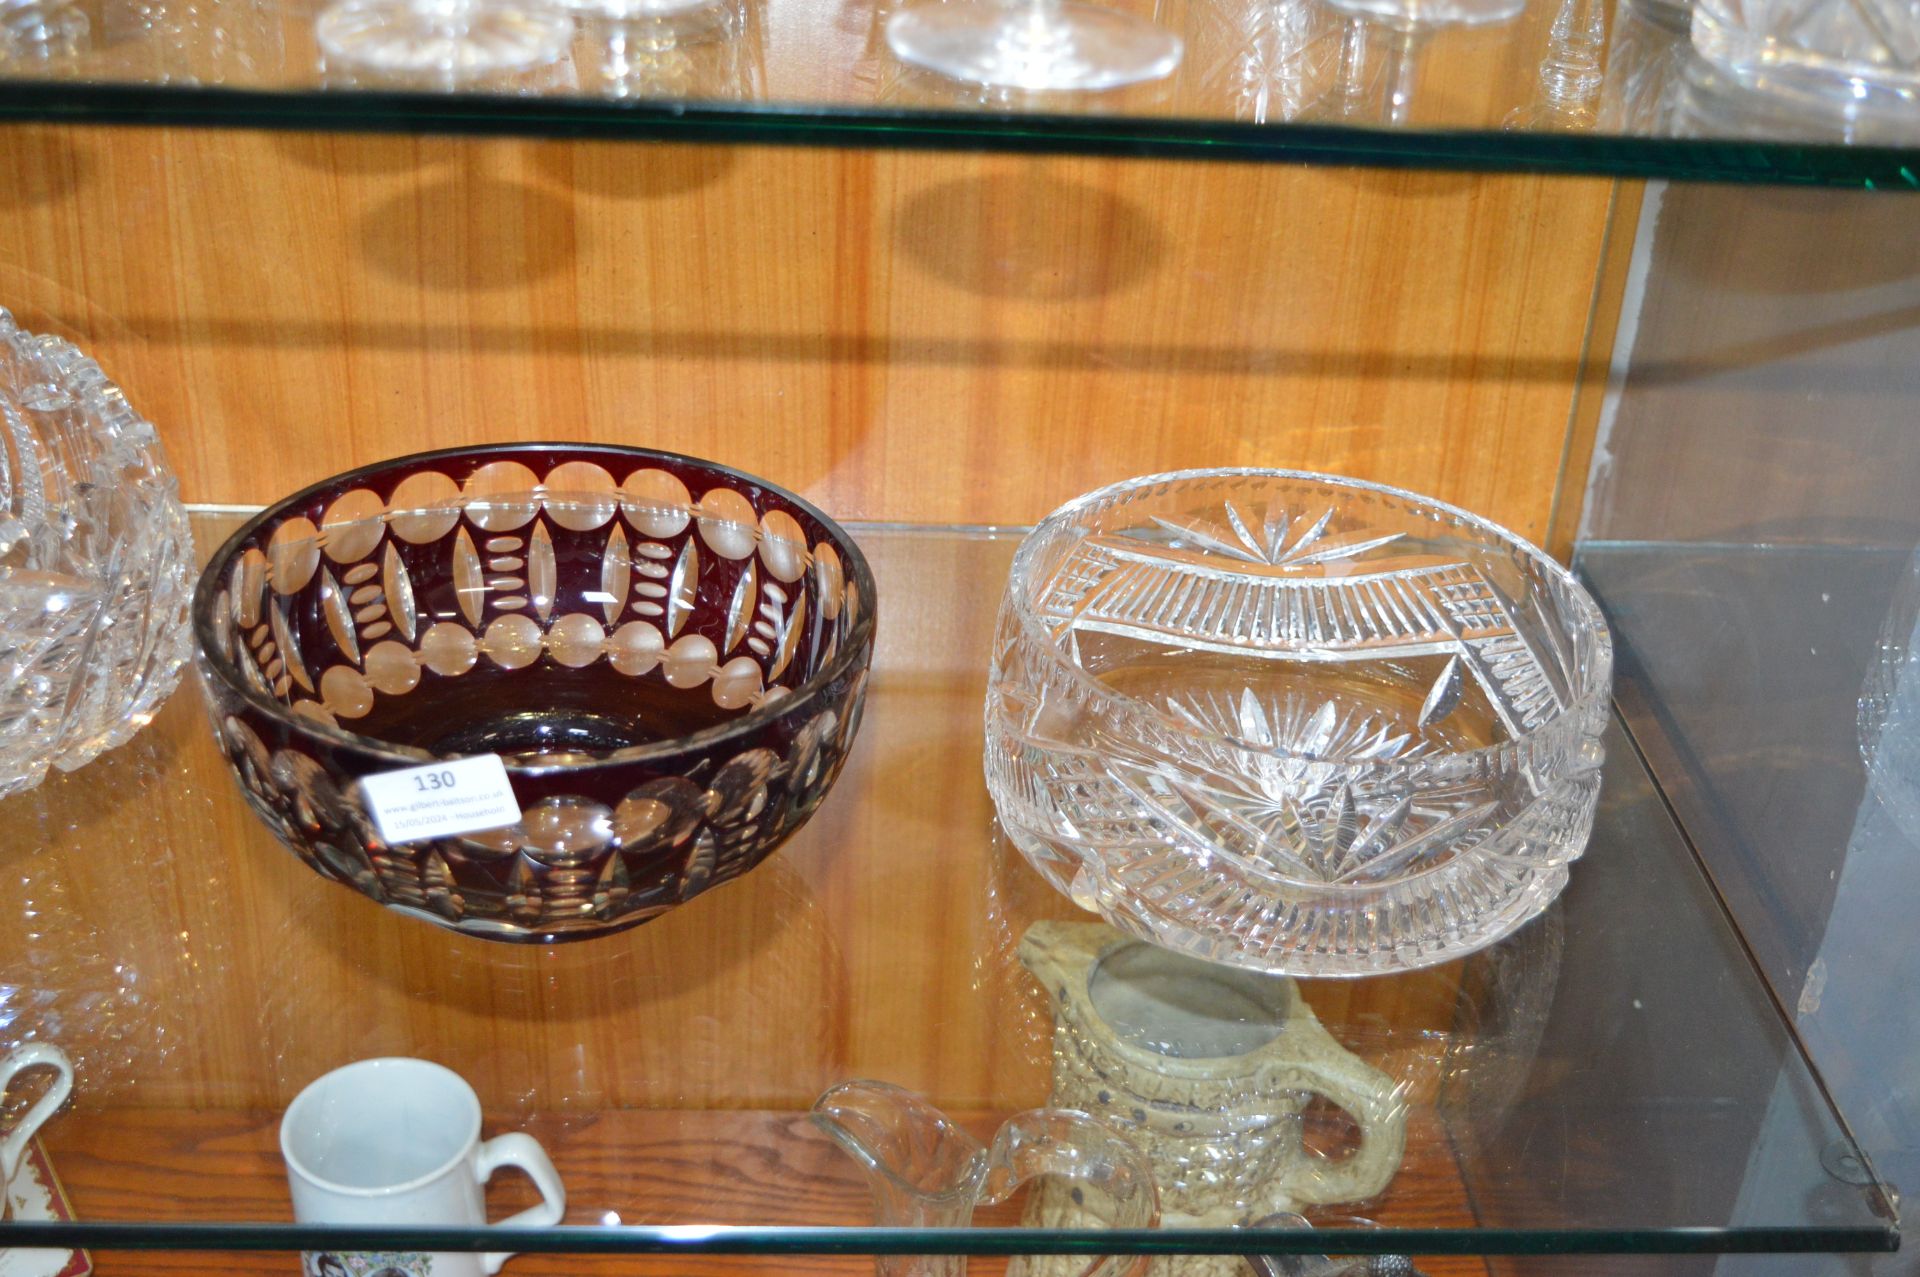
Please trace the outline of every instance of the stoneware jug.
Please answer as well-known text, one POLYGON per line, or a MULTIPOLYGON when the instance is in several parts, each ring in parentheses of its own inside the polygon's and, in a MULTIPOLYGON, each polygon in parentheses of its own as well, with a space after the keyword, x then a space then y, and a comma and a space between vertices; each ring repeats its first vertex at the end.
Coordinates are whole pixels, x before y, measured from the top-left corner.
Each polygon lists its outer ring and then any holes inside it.
MULTIPOLYGON (((1052 1105, 1085 1111, 1114 1127, 1142 1150, 1153 1170, 1166 1227, 1237 1227, 1310 1206, 1361 1201, 1379 1194, 1397 1172, 1404 1152, 1406 1112, 1401 1091, 1390 1078, 1343 1048, 1321 1025, 1291 979, 1199 961, 1131 939, 1101 923, 1037 922, 1023 936, 1019 956, 1054 1001, 1052 1105), (1316 1094, 1351 1114, 1361 1132, 1359 1146, 1341 1160, 1325 1158, 1304 1147, 1302 1112, 1316 1094)), ((1028 1225, 1067 1227, 1080 1208, 1062 1186, 1044 1181, 1029 1198, 1028 1225)), ((1198 1261, 1209 1271, 1238 1272, 1241 1261, 1229 1256, 1198 1261)), ((1023 1266, 1031 1274, 1063 1272, 1050 1261, 1032 1260, 1023 1266)))

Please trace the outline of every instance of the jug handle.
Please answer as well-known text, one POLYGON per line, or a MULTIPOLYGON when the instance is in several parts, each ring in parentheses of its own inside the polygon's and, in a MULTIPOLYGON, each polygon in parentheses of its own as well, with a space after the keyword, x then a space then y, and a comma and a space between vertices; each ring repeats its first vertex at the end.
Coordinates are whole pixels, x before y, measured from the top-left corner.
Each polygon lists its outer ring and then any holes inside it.
POLYGON ((28 1068, 48 1067, 57 1071, 53 1081, 0 1143, 0 1193, 4 1193, 18 1170, 30 1140, 38 1130, 69 1097, 73 1083, 73 1068, 66 1054, 50 1043, 31 1041, 24 1044, 0 1061, 0 1095, 9 1086, 14 1075, 28 1068))
MULTIPOLYGON (((1159 1225, 1159 1201, 1151 1164, 1132 1142, 1091 1115, 1068 1109, 1038 1109, 1015 1115, 1000 1128, 987 1155, 987 1171, 978 1200, 991 1204, 1004 1201, 1028 1180, 1049 1174, 1090 1183, 1113 1203, 1115 1215, 1107 1224, 1112 1228, 1151 1229, 1159 1225)), ((1144 1268, 1150 1255, 1109 1256, 1094 1259, 1079 1277, 1132 1277, 1144 1268)))
POLYGON ((1347 1050, 1309 1013, 1291 1018, 1287 1030, 1303 1049, 1272 1075, 1277 1086, 1320 1094, 1353 1117, 1360 1130, 1360 1144, 1348 1156, 1335 1160, 1301 1151, 1302 1164, 1288 1176, 1283 1190, 1293 1201, 1307 1206, 1357 1202, 1379 1194, 1395 1176, 1403 1159, 1408 1105, 1400 1085, 1347 1050))

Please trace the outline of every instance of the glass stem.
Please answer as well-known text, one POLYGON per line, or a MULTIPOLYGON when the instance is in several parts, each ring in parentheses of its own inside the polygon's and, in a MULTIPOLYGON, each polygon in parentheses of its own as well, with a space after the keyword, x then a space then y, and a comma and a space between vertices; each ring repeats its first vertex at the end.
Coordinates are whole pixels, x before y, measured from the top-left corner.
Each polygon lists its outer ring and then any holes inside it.
POLYGON ((1419 63, 1429 32, 1423 27, 1404 25, 1395 30, 1392 53, 1387 68, 1385 92, 1385 118, 1387 123, 1397 127, 1407 125, 1413 97, 1417 87, 1419 63))
POLYGON ((1544 100, 1555 107, 1584 107, 1590 105, 1601 85, 1605 36, 1606 6, 1604 0, 1562 0, 1550 30, 1547 56, 1540 66, 1539 79, 1544 100))
POLYGON ((1356 16, 1348 19, 1342 33, 1335 87, 1333 113, 1337 118, 1354 119, 1360 116, 1365 108, 1366 91, 1371 72, 1369 61, 1369 29, 1366 19, 1356 16))

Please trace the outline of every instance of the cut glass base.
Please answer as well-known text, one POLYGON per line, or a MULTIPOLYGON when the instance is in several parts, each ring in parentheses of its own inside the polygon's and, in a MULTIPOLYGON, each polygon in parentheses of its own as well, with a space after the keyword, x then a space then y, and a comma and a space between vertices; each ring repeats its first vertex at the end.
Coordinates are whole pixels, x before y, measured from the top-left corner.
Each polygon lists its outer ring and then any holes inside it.
POLYGON ((962 81, 1030 90, 1101 90, 1161 78, 1171 73, 1181 60, 1182 44, 1176 36, 1145 19, 1102 7, 1074 3, 1010 6, 982 0, 956 0, 950 3, 921 4, 897 13, 886 26, 889 46, 900 60, 962 81))
POLYGON ((325 11, 316 24, 317 41, 330 61, 388 72, 466 75, 518 70, 553 62, 563 53, 573 34, 571 17, 541 5, 474 3, 416 4, 401 0, 344 0, 325 11))
POLYGON ((1696 52, 1736 86, 1777 99, 1782 108, 1805 113, 1811 120, 1862 117, 1905 123, 1911 131, 1920 108, 1920 4, 1910 0, 1863 0, 1861 4, 1812 6, 1756 0, 1710 0, 1695 7, 1691 39, 1696 52))

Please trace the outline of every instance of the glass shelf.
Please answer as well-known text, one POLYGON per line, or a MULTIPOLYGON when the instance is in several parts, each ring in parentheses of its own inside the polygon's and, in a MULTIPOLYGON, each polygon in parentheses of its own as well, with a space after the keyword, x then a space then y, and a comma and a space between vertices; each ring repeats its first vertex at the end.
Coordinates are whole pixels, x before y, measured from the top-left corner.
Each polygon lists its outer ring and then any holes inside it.
MULTIPOLYGON (((1314 1231, 1201 1228, 1098 1234, 1024 1227, 1020 1200, 976 1214, 973 1228, 934 1234, 876 1230, 865 1179, 806 1115, 819 1093, 849 1078, 876 1078, 918 1090, 978 1135, 1050 1098, 1052 1005, 1016 952, 1033 922, 1083 918, 995 834, 980 772, 982 700, 992 618, 1017 536, 964 530, 855 526, 876 571, 884 612, 865 724, 849 765, 811 825, 748 876, 618 936, 548 949, 498 945, 439 931, 318 878, 277 844, 240 799, 190 684, 133 743, 0 806, 0 861, 10 915, 0 931, 0 1048, 30 1037, 58 1041, 77 1061, 76 1101, 41 1136, 79 1222, 0 1225, 0 1247, 53 1244, 148 1250, 519 1249, 509 1273, 587 1272, 581 1253, 1202 1252, 1412 1252, 1432 1277, 1486 1271, 1470 1254, 1892 1250, 1893 1214, 1759 977, 1626 733, 1612 730, 1597 830, 1561 902, 1505 943, 1425 972, 1355 981, 1301 981, 1299 990, 1335 1039, 1390 1079, 1407 1118, 1401 1168, 1376 1197, 1311 1212, 1314 1231), (526 1129, 545 1144, 570 1191, 566 1227, 522 1232, 294 1230, 276 1138, 279 1110, 312 1078, 352 1059, 388 1054, 436 1058, 471 1081, 487 1109, 486 1133, 526 1129)), ((1334 1158, 1355 1138, 1341 1111, 1315 1104, 1304 1116, 1309 1146, 1334 1158)), ((531 1203, 531 1189, 509 1178, 492 1189, 495 1218, 531 1203)), ((202 514, 195 535, 210 548, 236 520, 202 514)), ((1233 1167, 1249 1203, 1270 1191, 1251 1167, 1233 1167)), ((871 1261, 808 1261, 856 1273, 871 1261)))
POLYGON ((1420 38, 1348 17, 1322 0, 1115 0, 1116 7, 1155 21, 1184 40, 1185 56, 1171 77, 1104 92, 1040 93, 973 86, 905 66, 889 51, 884 33, 894 0, 715 0, 694 19, 622 21, 583 17, 557 59, 525 73, 377 75, 330 66, 315 37, 316 0, 18 0, 0 31, 0 119, 314 130, 426 132, 1169 157, 1910 189, 1920 183, 1920 105, 1868 118, 1831 117, 1726 83, 1693 54, 1686 9, 1667 0, 1622 0, 1605 18, 1605 73, 1565 90, 1567 61, 1600 56, 1592 41, 1571 50, 1564 21, 1587 0, 1534 0, 1511 21, 1482 27, 1441 27, 1420 38), (1398 50, 1418 45, 1414 77, 1392 75, 1398 50))

